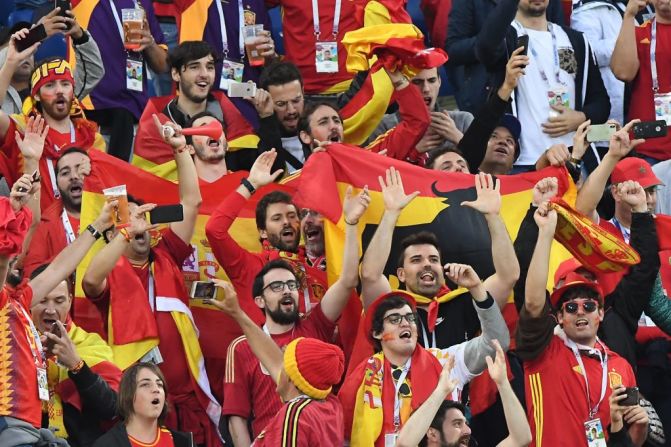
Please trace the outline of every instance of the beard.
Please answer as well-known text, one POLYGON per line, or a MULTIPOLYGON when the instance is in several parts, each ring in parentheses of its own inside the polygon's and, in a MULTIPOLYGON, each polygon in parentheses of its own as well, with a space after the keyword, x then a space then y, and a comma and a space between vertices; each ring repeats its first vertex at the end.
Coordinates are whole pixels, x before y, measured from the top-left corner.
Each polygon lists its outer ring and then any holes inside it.
POLYGON ((226 149, 220 153, 212 154, 208 153, 208 146, 203 146, 199 144, 198 145, 194 144, 194 148, 197 158, 203 162, 210 163, 217 163, 225 159, 226 153, 226 149))
POLYGON ((271 311, 267 306, 266 309, 267 316, 271 318, 271 320, 278 324, 284 325, 293 324, 299 321, 300 316, 296 304, 291 311, 286 312, 282 310, 279 304, 277 308, 271 311))
POLYGON ((62 120, 69 116, 71 108, 73 103, 73 99, 66 99, 66 106, 64 111, 60 111, 56 109, 55 100, 49 102, 43 101, 40 102, 43 113, 51 117, 56 120, 62 120))
POLYGON ((532 6, 530 5, 520 6, 520 10, 526 15, 530 17, 540 17, 546 14, 547 5, 544 5, 537 6, 532 6))
POLYGON ((212 85, 211 84, 207 94, 201 95, 194 93, 197 87, 194 83, 183 87, 186 88, 180 88, 180 92, 189 100, 195 103, 201 103, 207 100, 207 98, 212 89, 212 85))
POLYGON ((293 243, 286 243, 282 240, 280 235, 274 234, 268 234, 268 241, 271 246, 281 251, 285 251, 293 253, 296 253, 298 249, 298 245, 300 241, 300 237, 297 235, 293 243))

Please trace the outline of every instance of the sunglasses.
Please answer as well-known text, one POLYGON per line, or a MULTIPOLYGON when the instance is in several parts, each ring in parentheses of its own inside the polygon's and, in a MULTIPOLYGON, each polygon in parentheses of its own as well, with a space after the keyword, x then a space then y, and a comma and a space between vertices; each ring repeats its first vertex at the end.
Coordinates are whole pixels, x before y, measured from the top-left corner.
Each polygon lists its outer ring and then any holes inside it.
POLYGON ((299 285, 298 281, 294 280, 288 280, 286 281, 274 281, 265 286, 263 289, 264 290, 268 288, 273 292, 282 292, 286 286, 289 291, 294 291, 298 290, 299 285))
POLYGON ((383 319, 394 325, 400 325, 404 318, 409 324, 413 324, 417 322, 418 317, 416 313, 410 313, 403 315, 396 313, 392 313, 383 319))
POLYGON ((592 313, 598 309, 598 303, 592 300, 586 300, 588 301, 578 302, 574 301, 566 302, 562 305, 562 310, 567 313, 572 314, 576 314, 581 306, 585 314, 586 313, 592 313))

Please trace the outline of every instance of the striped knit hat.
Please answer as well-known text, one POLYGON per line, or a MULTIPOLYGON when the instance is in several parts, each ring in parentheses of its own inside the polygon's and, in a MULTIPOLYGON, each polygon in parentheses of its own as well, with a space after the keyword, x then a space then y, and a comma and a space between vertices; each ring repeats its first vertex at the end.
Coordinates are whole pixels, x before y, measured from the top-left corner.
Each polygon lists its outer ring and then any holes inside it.
POLYGON ((284 368, 287 375, 292 382, 301 392, 314 399, 324 399, 330 394, 333 385, 339 383, 344 370, 344 355, 342 350, 337 346, 312 338, 299 337, 288 344, 284 352, 284 368))

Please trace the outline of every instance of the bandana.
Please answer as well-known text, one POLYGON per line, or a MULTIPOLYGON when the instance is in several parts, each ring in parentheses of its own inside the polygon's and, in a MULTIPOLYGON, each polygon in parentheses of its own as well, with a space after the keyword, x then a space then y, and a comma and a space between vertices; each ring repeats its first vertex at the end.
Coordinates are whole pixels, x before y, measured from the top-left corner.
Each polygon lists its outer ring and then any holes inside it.
POLYGON ((436 296, 432 298, 425 297, 406 290, 404 292, 412 296, 418 304, 429 305, 428 310, 427 321, 429 332, 434 332, 438 315, 439 305, 447 302, 469 291, 465 288, 459 288, 455 290, 450 290, 447 286, 443 286, 438 292, 436 296))
MULTIPOLYGON (((74 80, 71 68, 68 62, 61 59, 50 61, 44 63, 34 70, 31 79, 31 95, 25 101, 23 105, 23 113, 26 115, 36 112, 36 102, 35 98, 41 87, 47 83, 59 80, 65 80, 70 82, 74 86, 74 80)), ((73 99, 70 114, 70 118, 84 118, 83 112, 77 98, 73 96, 73 99)))

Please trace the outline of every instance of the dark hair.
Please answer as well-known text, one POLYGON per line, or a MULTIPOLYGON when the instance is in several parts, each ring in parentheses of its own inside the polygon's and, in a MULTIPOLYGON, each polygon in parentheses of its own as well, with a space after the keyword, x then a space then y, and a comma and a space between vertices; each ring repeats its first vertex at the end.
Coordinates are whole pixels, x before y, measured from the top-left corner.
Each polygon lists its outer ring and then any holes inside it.
POLYGON ((220 59, 214 49, 205 41, 185 41, 180 44, 169 52, 168 59, 171 69, 176 69, 179 73, 185 65, 192 61, 200 59, 209 55, 213 57, 215 64, 220 59))
POLYGON ((428 153, 428 157, 425 163, 425 167, 429 169, 434 169, 434 165, 437 158, 447 153, 455 153, 459 155, 466 161, 467 167, 469 167, 463 152, 459 149, 455 147, 446 147, 442 148, 438 148, 433 150, 428 153))
POLYGON ((276 269, 282 269, 286 270, 290 272, 295 276, 296 276, 295 272, 291 265, 287 262, 281 259, 274 259, 265 264, 263 267, 255 277, 253 281, 252 290, 252 297, 254 298, 262 295, 264 286, 264 276, 270 271, 276 269))
POLYGON ((168 390, 166 381, 162 372, 158 366, 152 363, 146 362, 140 362, 133 365, 124 371, 119 386, 117 405, 117 412, 121 420, 126 424, 134 413, 133 404, 137 387, 137 375, 141 369, 147 369, 154 373, 162 382, 165 395, 165 399, 163 408, 158 418, 158 425, 161 426, 164 424, 168 411, 168 400, 167 402, 168 390))
POLYGON ((416 245, 434 245, 440 254, 440 247, 439 242, 435 234, 427 231, 422 231, 410 235, 401 240, 399 256, 397 263, 397 268, 403 267, 405 256, 405 252, 408 247, 416 245))
POLYGON ((283 191, 272 191, 261 198, 257 204, 256 209, 256 225, 259 230, 265 230, 266 226, 265 223, 267 215, 267 207, 276 203, 283 203, 293 205, 298 211, 298 207, 294 204, 291 196, 283 191))
POLYGON ((273 63, 265 68, 261 74, 259 80, 260 87, 267 90, 269 86, 274 86, 286 84, 296 80, 300 82, 301 88, 303 85, 303 80, 301 74, 296 65, 290 62, 281 61, 273 63))
MULTIPOLYGON (((442 426, 444 422, 446 414, 450 409, 456 409, 460 411, 465 417, 466 413, 466 407, 461 403, 456 401, 448 400, 444 400, 441 404, 434 417, 430 425, 430 428, 434 428, 440 432, 442 437, 442 426)), ((426 434, 418 446, 422 447, 426 447, 428 444, 428 439, 426 434)))
MULTIPOLYGON (((50 263, 46 263, 40 265, 33 270, 30 275, 30 280, 33 280, 47 269, 50 265, 50 263)), ((74 271, 65 279, 67 286, 69 298, 73 298, 73 287, 75 278, 74 277, 74 271)))
POLYGON ((90 159, 90 157, 88 153, 84 148, 77 146, 71 146, 66 149, 62 152, 60 154, 57 161, 56 166, 56 173, 58 173, 59 169, 58 165, 61 159, 65 156, 74 153, 78 153, 84 155, 88 158, 90 159))
POLYGON ((557 302, 556 307, 556 311, 561 311, 563 303, 578 298, 583 298, 592 299, 598 302, 600 309, 603 305, 603 301, 601 296, 596 291, 589 287, 585 286, 579 286, 569 288, 564 292, 557 302))
POLYGON ((324 101, 307 101, 304 106, 303 112, 298 122, 297 128, 297 132, 305 131, 306 133, 310 134, 310 125, 309 125, 312 114, 319 108, 323 106, 328 107, 335 111, 338 115, 342 122, 342 118, 338 106, 332 102, 324 101))
POLYGON ((371 331, 368 335, 369 339, 374 346, 375 352, 379 352, 382 350, 381 341, 373 337, 373 335, 383 332, 384 322, 384 316, 387 311, 394 309, 399 309, 407 305, 410 305, 406 299, 398 295, 390 295, 381 303, 377 307, 372 317, 371 331))

